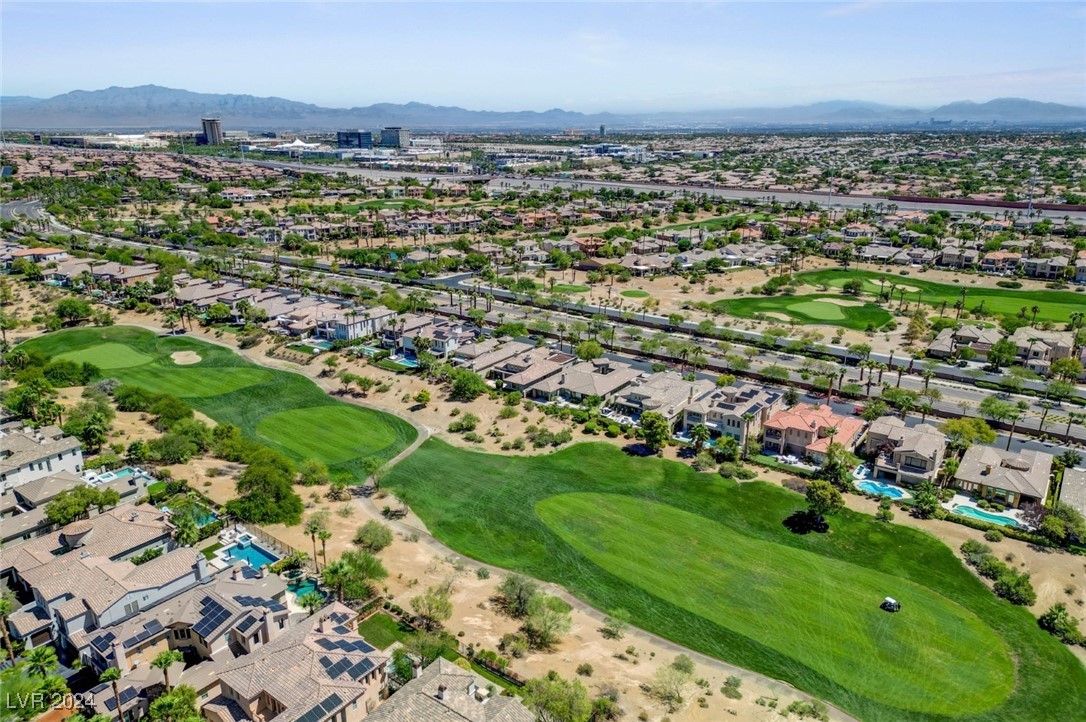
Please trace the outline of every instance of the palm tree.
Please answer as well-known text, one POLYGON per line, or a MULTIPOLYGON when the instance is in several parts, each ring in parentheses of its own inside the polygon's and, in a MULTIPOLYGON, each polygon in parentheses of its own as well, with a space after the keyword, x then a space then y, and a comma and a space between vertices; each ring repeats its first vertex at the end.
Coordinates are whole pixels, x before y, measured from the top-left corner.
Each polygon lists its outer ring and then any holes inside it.
POLYGON ((744 461, 747 457, 747 451, 750 439, 749 436, 749 430, 751 424, 755 418, 754 414, 750 412, 746 412, 742 416, 744 424, 744 438, 743 447, 740 452, 744 461))
POLYGON ((33 649, 23 655, 24 662, 29 675, 44 678, 59 667, 59 662, 55 649, 51 646, 41 646, 33 649))
POLYGON ((324 597, 319 592, 313 591, 301 595, 298 599, 298 603, 307 610, 308 614, 311 616, 324 605, 324 597))
POLYGON ((705 444, 710 438, 710 433, 708 428, 703 424, 699 423, 691 428, 690 434, 695 453, 700 452, 705 444))
POLYGON ((332 537, 332 533, 328 530, 322 528, 318 533, 318 538, 320 539, 322 548, 322 558, 327 559, 326 544, 328 540, 332 537))
POLYGON ((155 657, 151 662, 151 666, 162 671, 164 676, 164 683, 168 693, 171 688, 169 677, 169 669, 174 663, 183 661, 184 657, 180 651, 174 650, 164 650, 155 657))
POLYGON ((323 523, 319 518, 311 517, 306 523, 304 533, 311 538, 313 546, 313 554, 315 569, 319 574, 320 568, 317 559, 317 548, 316 544, 317 536, 324 527, 323 523))
POLYGON ((322 581, 329 587, 336 588, 337 600, 342 603, 344 599, 343 588, 350 575, 350 570, 346 562, 342 558, 326 564, 322 574, 322 581))
POLYGON ((122 703, 121 701, 118 682, 121 678, 121 671, 115 667, 108 667, 100 674, 99 681, 102 683, 111 683, 118 715, 122 722, 124 722, 125 715, 122 710, 122 703))

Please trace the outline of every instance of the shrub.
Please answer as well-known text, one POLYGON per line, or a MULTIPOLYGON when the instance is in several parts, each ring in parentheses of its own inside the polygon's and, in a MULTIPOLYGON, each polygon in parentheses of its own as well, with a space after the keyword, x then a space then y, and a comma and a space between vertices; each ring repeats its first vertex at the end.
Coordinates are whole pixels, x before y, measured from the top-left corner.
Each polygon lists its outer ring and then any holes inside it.
POLYGON ((605 432, 607 437, 612 438, 618 437, 621 433, 621 427, 615 424, 609 424, 605 432))
POLYGON ((998 542, 1002 540, 1003 536, 1002 532, 996 529, 991 529, 984 533, 984 537, 988 542, 998 542))
POLYGON ((1040 627, 1058 638, 1061 642, 1071 645, 1084 643, 1084 636, 1078 628, 1078 620, 1069 614, 1063 602, 1055 604, 1038 619, 1040 627))
POLYGON ((818 700, 806 701, 802 701, 796 700, 786 707, 784 711, 786 715, 795 715, 801 719, 811 718, 828 722, 829 718, 828 709, 824 703, 818 700))
POLYGON ((993 555, 988 554, 984 556, 976 566, 979 574, 986 578, 996 580, 1004 576, 1010 569, 1001 561, 993 555))
POLYGON ((450 424, 447 430, 451 433, 461 433, 474 431, 480 421, 478 417, 470 413, 466 413, 460 418, 450 424))
POLYGON ((499 418, 505 420, 511 419, 516 417, 519 415, 519 411, 515 408, 508 406, 504 406, 499 413, 499 418))
POLYGON ((997 595, 1008 600, 1013 604, 1027 606, 1034 604, 1036 600, 1036 594, 1032 586, 1029 575, 1008 570, 995 582, 994 590, 997 595))
POLYGON ((484 567, 479 567, 481 568, 476 569, 476 574, 477 578, 481 580, 485 580, 490 578, 490 570, 484 567))
POLYGON ((377 553, 390 545, 394 539, 390 527, 372 519, 357 529, 353 540, 354 544, 371 553, 377 553))
POLYGON ((996 282, 997 286, 1001 288, 1013 289, 1017 289, 1022 287, 1022 283, 1017 281, 1009 280, 1000 280, 996 282))
POLYGON ((581 676, 587 677, 591 677, 594 670, 592 665, 588 663, 581 663, 576 669, 576 673, 581 676))

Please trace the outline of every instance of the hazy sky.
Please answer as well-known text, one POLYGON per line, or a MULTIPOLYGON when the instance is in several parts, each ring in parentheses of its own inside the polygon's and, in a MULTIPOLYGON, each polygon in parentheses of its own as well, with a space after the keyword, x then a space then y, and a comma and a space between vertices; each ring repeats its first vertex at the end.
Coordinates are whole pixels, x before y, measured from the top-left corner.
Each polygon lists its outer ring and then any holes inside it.
POLYGON ((958 99, 986 100, 1009 96, 1086 105, 1086 3, 1072 2, 643 3, 639 2, 555 3, 181 2, 62 3, 37 0, 33 3, 2 3, 2 94, 46 97, 76 89, 155 84, 195 91, 271 95, 333 107, 412 101, 495 110, 542 110, 555 107, 588 112, 710 109, 757 105, 783 105, 833 99, 862 99, 897 105, 931 106, 958 99))

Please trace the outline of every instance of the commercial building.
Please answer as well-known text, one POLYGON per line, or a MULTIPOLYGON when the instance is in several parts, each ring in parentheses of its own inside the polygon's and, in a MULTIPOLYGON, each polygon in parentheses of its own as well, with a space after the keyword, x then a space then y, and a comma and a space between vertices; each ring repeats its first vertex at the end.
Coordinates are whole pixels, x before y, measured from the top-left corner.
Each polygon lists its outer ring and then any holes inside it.
POLYGON ((410 146, 411 133, 410 130, 400 127, 388 127, 381 130, 381 145, 385 147, 405 148, 410 146))
POLYGON ((215 146, 223 144, 224 136, 220 118, 203 118, 201 122, 203 130, 204 144, 215 146))
POLYGON ((346 130, 337 132, 337 148, 348 148, 373 149, 373 136, 372 132, 359 130, 346 130))

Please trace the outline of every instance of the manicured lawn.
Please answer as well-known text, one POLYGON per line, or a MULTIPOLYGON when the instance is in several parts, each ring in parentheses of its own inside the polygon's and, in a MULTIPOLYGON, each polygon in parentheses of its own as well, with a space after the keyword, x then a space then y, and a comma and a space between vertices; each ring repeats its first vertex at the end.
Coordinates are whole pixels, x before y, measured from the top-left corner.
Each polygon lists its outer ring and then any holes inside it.
POLYGON ((104 370, 109 370, 143 365, 151 361, 152 357, 144 354, 126 345, 119 343, 106 343, 95 347, 74 351, 59 354, 56 358, 70 360, 80 363, 88 362, 95 365, 104 370))
POLYGON ((1041 631, 1028 611, 997 599, 944 545, 925 533, 846 511, 832 518, 830 534, 794 535, 782 522, 805 505, 800 495, 760 482, 737 484, 674 462, 629 457, 609 444, 580 444, 546 456, 513 458, 459 450, 433 438, 392 470, 384 484, 411 504, 432 532, 462 554, 559 583, 599 609, 626 608, 636 624, 687 646, 789 682, 866 720, 1061 720, 1076 717, 1086 680, 1086 669, 1052 637, 1041 631), (877 608, 886 595, 901 599, 904 610, 894 616, 877 608))
POLYGON ((328 396, 311 381, 299 375, 256 366, 228 349, 184 336, 159 336, 139 328, 118 326, 61 331, 26 342, 24 347, 37 349, 52 356, 62 352, 74 358, 92 357, 103 347, 148 359, 143 365, 111 368, 108 375, 158 392, 174 394, 217 421, 237 425, 245 435, 275 448, 297 460, 315 458, 325 462, 333 473, 343 473, 360 482, 364 477, 364 460, 371 457, 387 461, 412 442, 417 434, 411 425, 391 415, 350 405, 328 396), (202 359, 195 365, 179 367, 169 357, 177 351, 195 351, 202 359))
POLYGON ((644 298, 650 295, 648 292, 642 290, 636 289, 632 289, 630 290, 622 291, 620 295, 631 298, 644 298))
POLYGON ((590 291, 590 286, 579 284, 555 284, 551 290, 554 293, 584 293, 590 291))
POLYGON ((369 417, 354 413, 356 407, 342 406, 322 406, 284 411, 266 417, 257 424, 257 434, 266 442, 279 443, 299 457, 317 456, 327 463, 341 463, 355 457, 369 455, 397 443, 396 430, 386 425, 374 425, 369 417))
POLYGON ((803 324, 820 324, 840 326, 857 330, 866 330, 869 326, 878 329, 893 319, 889 312, 873 303, 854 306, 842 306, 822 299, 840 299, 840 296, 814 294, 802 296, 757 296, 715 301, 713 305, 720 313, 743 318, 751 318, 759 314, 777 313, 803 324))
POLYGON ((710 232, 723 230, 729 218, 738 217, 744 220, 754 220, 767 221, 771 219, 770 215, 758 213, 752 214, 734 214, 730 216, 716 217, 700 221, 662 226, 659 230, 684 230, 692 228, 701 228, 710 232))
POLYGON ((875 294, 893 284, 899 287, 907 287, 906 301, 915 302, 918 296, 923 303, 941 308, 945 302, 948 311, 943 314, 954 316, 954 303, 960 299, 962 290, 966 289, 965 308, 970 311, 983 303, 988 313, 1016 315, 1024 307, 1029 315, 1033 306, 1040 308, 1037 321, 1068 322, 1071 313, 1080 310, 1086 302, 1086 295, 1071 291, 1025 290, 975 287, 969 284, 965 275, 962 284, 944 284, 917 278, 915 271, 906 276, 853 269, 836 268, 804 272, 794 276, 797 281, 816 286, 824 284, 840 288, 850 279, 863 280, 865 292, 875 294))
POLYGON ((366 641, 381 650, 385 650, 395 642, 405 642, 414 632, 408 627, 402 626, 398 621, 389 615, 382 612, 379 612, 358 624, 358 632, 366 641))

